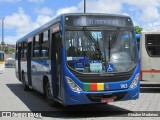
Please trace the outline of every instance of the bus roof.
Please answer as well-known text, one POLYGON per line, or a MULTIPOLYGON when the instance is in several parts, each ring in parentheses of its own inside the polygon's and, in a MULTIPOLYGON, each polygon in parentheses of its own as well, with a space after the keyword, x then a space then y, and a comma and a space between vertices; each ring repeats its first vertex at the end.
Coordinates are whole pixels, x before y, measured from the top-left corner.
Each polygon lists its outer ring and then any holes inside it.
POLYGON ((152 31, 142 31, 141 34, 160 34, 160 31, 156 31, 150 30, 152 31))
POLYGON ((113 16, 118 17, 130 17, 126 15, 113 14, 103 13, 69 13, 67 14, 63 14, 64 16, 68 16, 81 15, 88 15, 88 16, 90 15, 93 16, 91 15, 96 16, 94 15, 99 16, 97 15, 102 16, 111 16, 115 17, 113 16))
POLYGON ((42 31, 43 30, 47 29, 49 27, 54 24, 59 22, 61 20, 60 16, 58 17, 56 17, 56 18, 52 20, 40 27, 34 30, 23 37, 19 39, 16 43, 22 42, 29 38, 42 31))
POLYGON ((22 42, 31 37, 37 34, 38 33, 39 33, 43 30, 47 29, 48 28, 54 24, 60 22, 61 21, 61 17, 64 16, 74 16, 79 15, 79 16, 83 15, 92 16, 103 16, 118 17, 126 17, 131 18, 129 16, 125 15, 112 14, 102 13, 70 13, 66 14, 62 14, 55 18, 50 21, 42 26, 34 30, 18 40, 17 41, 16 43, 18 43, 22 42))

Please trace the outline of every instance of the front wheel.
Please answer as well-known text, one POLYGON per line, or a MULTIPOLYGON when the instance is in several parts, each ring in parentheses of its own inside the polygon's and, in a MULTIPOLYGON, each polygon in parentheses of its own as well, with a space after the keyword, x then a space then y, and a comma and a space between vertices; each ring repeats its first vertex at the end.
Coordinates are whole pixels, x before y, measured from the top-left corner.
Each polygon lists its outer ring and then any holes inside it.
POLYGON ((45 88, 45 93, 46 99, 49 105, 53 106, 57 106, 59 104, 54 100, 53 100, 51 92, 51 88, 49 84, 49 82, 47 82, 45 88))

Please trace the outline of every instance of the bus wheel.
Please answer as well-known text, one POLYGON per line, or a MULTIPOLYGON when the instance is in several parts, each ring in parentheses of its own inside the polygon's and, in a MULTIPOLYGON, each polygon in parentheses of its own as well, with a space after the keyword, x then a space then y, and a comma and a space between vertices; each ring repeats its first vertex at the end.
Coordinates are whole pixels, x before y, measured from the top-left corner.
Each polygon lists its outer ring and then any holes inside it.
POLYGON ((45 93, 46 99, 48 104, 52 106, 57 106, 58 103, 54 100, 53 100, 51 92, 51 88, 49 84, 49 82, 47 82, 45 88, 45 93))
POLYGON ((28 91, 29 89, 29 88, 26 84, 25 80, 25 76, 23 72, 22 76, 22 80, 23 86, 24 91, 28 91))

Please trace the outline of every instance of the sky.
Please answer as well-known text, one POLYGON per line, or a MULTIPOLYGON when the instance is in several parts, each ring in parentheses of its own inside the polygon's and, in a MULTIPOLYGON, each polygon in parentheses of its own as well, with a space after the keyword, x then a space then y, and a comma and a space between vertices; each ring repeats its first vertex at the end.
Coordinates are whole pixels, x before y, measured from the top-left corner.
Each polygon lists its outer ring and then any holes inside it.
MULTIPOLYGON (((4 21, 4 42, 7 44, 15 44, 17 40, 25 35, 30 32, 46 23, 51 20, 58 15, 62 14, 63 13, 82 13, 83 11, 83 0, 0 0, 0 18, 5 18, 4 21)), ((143 30, 160 30, 160 0, 86 0, 86 12, 89 13, 107 13, 116 14, 127 15, 131 17, 134 23, 134 25, 137 25, 143 28, 143 30)), ((0 41, 1 43, 2 33, 2 25, 0 24, 0 41)), ((2 19, 0 19, 0 23, 1 23, 2 19)))

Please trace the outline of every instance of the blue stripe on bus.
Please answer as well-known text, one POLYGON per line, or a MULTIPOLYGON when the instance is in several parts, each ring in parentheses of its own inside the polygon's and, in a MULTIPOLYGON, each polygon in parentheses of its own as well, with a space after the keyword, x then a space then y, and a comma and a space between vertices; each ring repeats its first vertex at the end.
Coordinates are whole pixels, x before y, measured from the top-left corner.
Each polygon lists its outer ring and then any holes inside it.
POLYGON ((47 60, 32 60, 32 62, 34 62, 43 66, 48 67, 49 67, 49 63, 48 65, 47 60))

